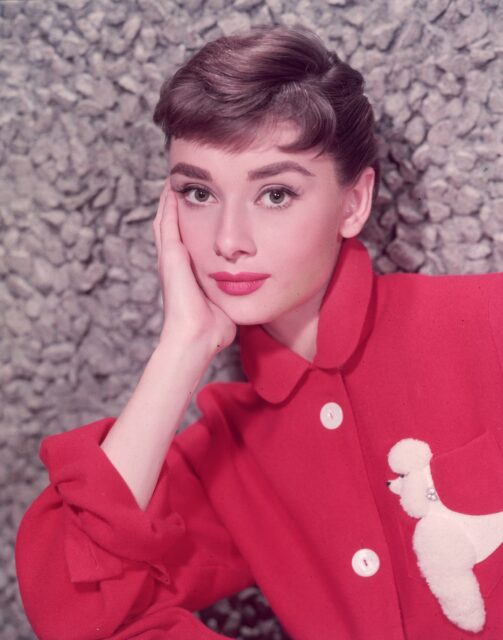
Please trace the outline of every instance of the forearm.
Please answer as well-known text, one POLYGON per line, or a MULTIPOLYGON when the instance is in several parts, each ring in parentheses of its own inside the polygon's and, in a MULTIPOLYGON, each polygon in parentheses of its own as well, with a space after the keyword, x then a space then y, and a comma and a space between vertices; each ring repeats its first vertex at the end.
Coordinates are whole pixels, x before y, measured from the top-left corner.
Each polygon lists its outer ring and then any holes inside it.
POLYGON ((100 446, 128 485, 140 507, 146 509, 156 485, 163 462, 178 427, 199 382, 212 357, 210 351, 203 342, 185 340, 175 335, 164 338, 153 352, 131 397, 100 446))

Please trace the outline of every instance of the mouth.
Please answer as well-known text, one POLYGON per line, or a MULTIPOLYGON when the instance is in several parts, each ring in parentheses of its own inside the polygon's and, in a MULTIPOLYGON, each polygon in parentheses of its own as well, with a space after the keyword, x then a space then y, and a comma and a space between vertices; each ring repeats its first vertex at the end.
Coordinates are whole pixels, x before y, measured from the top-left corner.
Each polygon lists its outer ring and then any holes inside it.
POLYGON ((210 273, 210 277, 214 279, 219 289, 230 295, 247 295, 259 289, 264 283, 266 279, 270 277, 270 274, 245 272, 234 274, 223 272, 210 273))
POLYGON ((261 280, 268 278, 271 274, 260 273, 244 272, 233 274, 226 272, 216 272, 209 275, 217 281, 236 282, 245 282, 261 280))

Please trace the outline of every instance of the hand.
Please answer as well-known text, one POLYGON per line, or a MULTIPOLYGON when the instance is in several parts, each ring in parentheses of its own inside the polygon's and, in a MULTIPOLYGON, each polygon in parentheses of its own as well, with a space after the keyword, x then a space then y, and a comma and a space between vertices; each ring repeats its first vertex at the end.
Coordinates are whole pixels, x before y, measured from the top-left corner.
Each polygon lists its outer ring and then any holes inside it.
POLYGON ((164 318, 161 341, 166 334, 180 338, 203 341, 211 351, 216 353, 232 343, 236 334, 236 325, 222 310, 209 300, 199 285, 192 268, 189 254, 180 237, 178 221, 178 205, 176 196, 167 180, 161 196, 157 213, 153 223, 153 227, 158 259, 158 270, 161 283, 164 311, 164 318))

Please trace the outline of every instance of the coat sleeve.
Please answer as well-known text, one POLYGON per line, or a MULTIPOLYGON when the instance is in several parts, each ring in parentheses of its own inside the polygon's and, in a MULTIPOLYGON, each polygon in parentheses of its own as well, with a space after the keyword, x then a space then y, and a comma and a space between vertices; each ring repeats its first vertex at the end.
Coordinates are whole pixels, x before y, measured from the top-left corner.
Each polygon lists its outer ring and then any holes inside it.
POLYGON ((498 355, 501 368, 503 375, 503 272, 496 274, 491 274, 491 280, 492 284, 489 303, 489 315, 492 334, 495 342, 496 350, 498 355))
POLYGON ((151 501, 145 511, 139 507, 128 486, 99 446, 116 418, 105 418, 65 433, 50 436, 42 441, 40 456, 49 473, 50 484, 31 505, 21 521, 16 540, 16 563, 20 591, 27 615, 40 640, 78 640, 142 638, 223 638, 207 628, 189 612, 199 610, 254 583, 250 570, 214 511, 196 474, 192 471, 175 439, 172 443, 151 501))
MULTIPOLYGON (((502 384, 503 389, 503 273, 490 274, 491 284, 491 288, 489 302, 489 318, 492 335, 494 342, 496 351, 499 361, 502 384)), ((500 448, 500 453, 503 454, 503 418, 500 424, 495 430, 495 434, 500 448)))

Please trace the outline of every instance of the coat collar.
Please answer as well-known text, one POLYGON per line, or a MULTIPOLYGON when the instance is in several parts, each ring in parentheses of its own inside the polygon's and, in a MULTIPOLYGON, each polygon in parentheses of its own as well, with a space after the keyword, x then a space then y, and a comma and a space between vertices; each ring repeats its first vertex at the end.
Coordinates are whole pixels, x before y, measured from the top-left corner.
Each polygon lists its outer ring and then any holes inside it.
POLYGON ((270 336, 261 325, 243 325, 239 327, 239 336, 242 361, 244 372, 258 394, 265 400, 272 403, 279 403, 286 399, 306 371, 313 368, 332 369, 341 369, 348 361, 368 333, 371 322, 366 322, 373 290, 374 277, 371 260, 367 250, 361 241, 354 237, 343 241, 335 268, 321 305, 318 325, 317 352, 312 364, 270 336))

